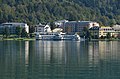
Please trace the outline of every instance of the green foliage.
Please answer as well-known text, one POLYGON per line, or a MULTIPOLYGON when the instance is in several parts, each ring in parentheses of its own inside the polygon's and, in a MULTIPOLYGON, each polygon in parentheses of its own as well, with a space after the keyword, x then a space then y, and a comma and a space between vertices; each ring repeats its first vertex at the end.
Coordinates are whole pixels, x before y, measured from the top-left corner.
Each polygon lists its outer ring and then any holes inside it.
POLYGON ((86 27, 84 27, 83 32, 83 36, 84 34, 85 38, 90 40, 92 35, 91 36, 90 30, 86 27))
POLYGON ((54 22, 51 22, 50 24, 51 30, 55 29, 57 27, 54 22))
POLYGON ((111 33, 107 33, 106 38, 109 39, 111 38, 111 33))
POLYGON ((23 28, 21 33, 21 37, 28 37, 28 35, 25 29, 26 28, 23 28))
POLYGON ((29 34, 30 38, 34 37, 33 34, 35 31, 35 27, 34 26, 30 26, 29 29, 29 34))
POLYGON ((16 36, 17 34, 19 38, 20 37, 22 32, 22 28, 19 26, 17 27, 16 28, 16 36))
POLYGON ((112 25, 116 23, 120 23, 120 4, 119 6, 120 0, 0 0, 0 23, 5 22, 27 22, 29 24, 34 24, 48 22, 53 22, 53 21, 65 19, 70 20, 87 20, 96 21, 100 23, 102 25, 112 25))
POLYGON ((4 34, 7 39, 10 35, 10 31, 8 27, 5 27, 3 30, 3 35, 4 37, 4 34))

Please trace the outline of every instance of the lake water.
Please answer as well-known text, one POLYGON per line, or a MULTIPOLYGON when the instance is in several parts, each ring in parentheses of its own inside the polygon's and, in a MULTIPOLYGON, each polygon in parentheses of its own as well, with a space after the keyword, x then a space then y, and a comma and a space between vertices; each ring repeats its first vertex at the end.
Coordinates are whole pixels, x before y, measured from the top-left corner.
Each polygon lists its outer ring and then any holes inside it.
POLYGON ((120 42, 118 41, 100 41, 88 42, 82 41, 84 42, 72 41, 0 41, 0 79, 120 79, 120 42))

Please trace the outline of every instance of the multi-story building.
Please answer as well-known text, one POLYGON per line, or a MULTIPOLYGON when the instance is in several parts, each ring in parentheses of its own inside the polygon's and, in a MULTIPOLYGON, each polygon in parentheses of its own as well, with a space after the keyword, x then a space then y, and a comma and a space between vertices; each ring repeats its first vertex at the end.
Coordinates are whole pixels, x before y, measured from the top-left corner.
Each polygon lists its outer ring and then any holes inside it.
POLYGON ((4 28, 9 28, 10 35, 11 34, 16 34, 16 27, 26 28, 25 29, 28 34, 29 32, 29 26, 25 23, 17 23, 11 22, 9 23, 2 23, 0 26, 0 34, 2 34, 4 30, 4 28))
POLYGON ((106 37, 109 32, 111 36, 114 36, 116 34, 115 30, 111 27, 101 27, 99 30, 99 37, 106 37))
POLYGON ((40 24, 35 26, 35 32, 43 33, 44 32, 51 32, 51 29, 49 25, 42 25, 40 22, 40 24))
POLYGON ((77 32, 77 22, 75 21, 68 21, 70 22, 65 22, 63 27, 62 27, 64 32, 70 33, 74 32, 73 33, 77 32))
POLYGON ((67 21, 69 22, 65 22, 63 26, 64 27, 62 27, 64 32, 68 32, 72 33, 79 32, 81 36, 83 35, 83 31, 86 26, 88 29, 95 26, 99 27, 99 23, 90 21, 67 21))

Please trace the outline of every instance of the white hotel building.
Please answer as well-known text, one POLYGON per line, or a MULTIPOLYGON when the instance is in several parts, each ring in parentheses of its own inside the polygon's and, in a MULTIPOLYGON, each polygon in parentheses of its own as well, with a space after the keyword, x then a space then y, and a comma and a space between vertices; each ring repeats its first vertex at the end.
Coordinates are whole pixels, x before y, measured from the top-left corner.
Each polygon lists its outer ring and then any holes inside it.
POLYGON ((15 34, 16 32, 16 27, 26 28, 25 29, 28 34, 29 32, 29 26, 25 23, 17 23, 13 22, 10 22, 6 23, 2 23, 0 26, 0 34, 2 34, 4 30, 5 27, 9 28, 10 34, 15 34))

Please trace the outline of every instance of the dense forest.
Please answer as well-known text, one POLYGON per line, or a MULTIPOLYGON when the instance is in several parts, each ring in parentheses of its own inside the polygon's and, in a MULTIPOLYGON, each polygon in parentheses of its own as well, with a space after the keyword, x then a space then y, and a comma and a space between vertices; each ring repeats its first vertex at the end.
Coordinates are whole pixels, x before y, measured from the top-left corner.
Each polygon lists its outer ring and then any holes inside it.
POLYGON ((102 25, 108 25, 119 24, 120 22, 120 0, 0 0, 0 23, 5 22, 25 22, 31 25, 32 25, 42 22, 40 23, 52 22, 54 21, 66 19, 71 21, 72 20, 87 20, 96 21, 100 23, 102 25))

